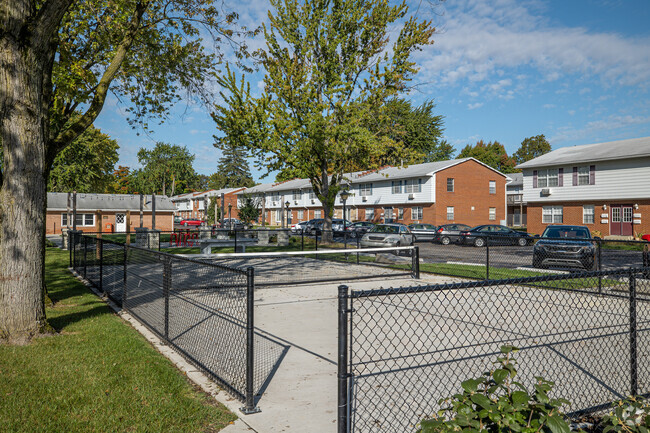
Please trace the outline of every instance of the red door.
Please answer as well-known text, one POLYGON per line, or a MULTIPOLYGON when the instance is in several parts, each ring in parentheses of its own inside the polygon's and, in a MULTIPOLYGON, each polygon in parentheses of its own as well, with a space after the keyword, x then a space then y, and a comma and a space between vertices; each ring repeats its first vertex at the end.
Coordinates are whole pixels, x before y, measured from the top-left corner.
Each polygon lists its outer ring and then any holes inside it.
POLYGON ((611 213, 610 235, 633 236, 633 209, 632 205, 610 205, 611 213))

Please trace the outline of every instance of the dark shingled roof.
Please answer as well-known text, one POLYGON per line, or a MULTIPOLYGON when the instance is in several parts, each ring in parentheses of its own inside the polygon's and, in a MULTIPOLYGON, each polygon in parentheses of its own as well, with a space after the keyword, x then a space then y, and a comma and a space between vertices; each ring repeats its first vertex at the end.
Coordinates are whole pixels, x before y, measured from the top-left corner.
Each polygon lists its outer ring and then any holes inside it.
MULTIPOLYGON (((77 211, 94 211, 98 210, 107 211, 123 211, 130 210, 139 212, 140 208, 140 195, 132 194, 103 194, 77 193, 77 211)), ((68 205, 67 203, 68 193, 63 193, 47 192, 47 210, 66 210, 68 205)), ((156 212, 175 211, 175 206, 167 196, 156 196, 156 212)), ((151 212, 151 195, 144 195, 144 212, 151 212)))

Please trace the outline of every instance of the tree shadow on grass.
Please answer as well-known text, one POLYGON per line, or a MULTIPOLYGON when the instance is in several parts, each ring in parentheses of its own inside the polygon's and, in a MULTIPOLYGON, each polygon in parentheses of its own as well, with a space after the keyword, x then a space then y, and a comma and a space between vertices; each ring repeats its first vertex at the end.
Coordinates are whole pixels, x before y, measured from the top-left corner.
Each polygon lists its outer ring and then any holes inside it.
POLYGON ((108 307, 102 304, 99 304, 92 308, 81 311, 76 311, 66 314, 48 317, 48 323, 58 332, 66 331, 64 329, 72 324, 96 317, 107 314, 110 314, 108 307))

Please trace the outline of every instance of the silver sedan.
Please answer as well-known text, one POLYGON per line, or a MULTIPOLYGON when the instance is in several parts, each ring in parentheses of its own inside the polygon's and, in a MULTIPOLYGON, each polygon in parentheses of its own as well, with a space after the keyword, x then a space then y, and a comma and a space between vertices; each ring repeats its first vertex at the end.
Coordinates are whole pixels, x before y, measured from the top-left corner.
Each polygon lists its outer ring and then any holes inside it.
POLYGON ((360 246, 364 248, 411 246, 414 242, 414 237, 406 225, 395 224, 380 224, 375 226, 361 237, 360 246))

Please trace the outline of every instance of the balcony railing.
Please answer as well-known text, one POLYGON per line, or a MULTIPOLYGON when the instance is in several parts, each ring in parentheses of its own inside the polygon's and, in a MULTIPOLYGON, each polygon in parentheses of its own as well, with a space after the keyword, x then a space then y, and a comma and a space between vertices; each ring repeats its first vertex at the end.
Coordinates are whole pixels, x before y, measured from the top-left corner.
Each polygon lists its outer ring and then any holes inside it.
POLYGON ((523 200, 523 194, 512 194, 507 196, 507 204, 509 205, 522 204, 526 204, 523 200))

